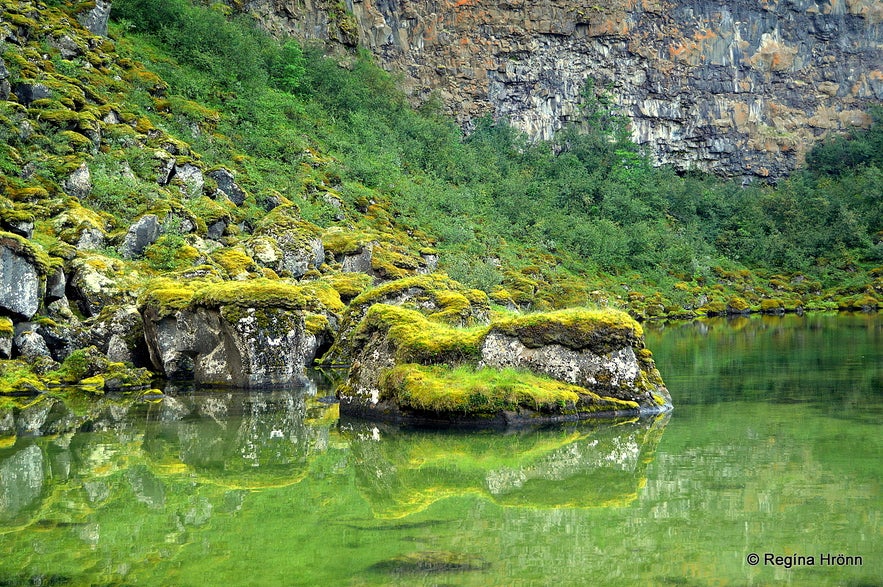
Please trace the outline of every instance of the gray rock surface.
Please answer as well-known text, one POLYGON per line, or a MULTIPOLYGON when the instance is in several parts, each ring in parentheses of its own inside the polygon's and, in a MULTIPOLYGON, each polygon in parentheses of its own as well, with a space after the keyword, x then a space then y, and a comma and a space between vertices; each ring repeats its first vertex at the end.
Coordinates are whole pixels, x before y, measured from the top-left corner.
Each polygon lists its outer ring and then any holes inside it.
POLYGON ((143 310, 145 337, 152 363, 169 378, 193 378, 197 383, 243 387, 256 387, 306 384, 305 369, 314 359, 321 339, 306 330, 303 312, 279 308, 242 308, 227 306, 217 309, 202 308, 178 311, 173 316, 158 317, 150 306, 143 310))
POLYGON ((244 202, 246 195, 244 191, 235 181, 234 175, 227 169, 222 168, 207 173, 217 184, 218 190, 222 193, 235 204, 239 207, 244 202))
POLYGON ((89 169, 84 162, 67 178, 62 183, 62 187, 67 194, 78 198, 82 198, 88 195, 92 189, 91 176, 89 169))
POLYGON ((17 241, 0 237, 0 308, 8 313, 23 319, 30 319, 38 310, 43 294, 44 285, 36 266, 23 254, 17 241))
POLYGON ((14 343, 17 354, 26 360, 32 360, 39 357, 44 357, 51 358, 51 354, 45 340, 38 334, 32 330, 28 329, 16 334, 14 338, 14 343))
POLYGON ((120 254, 127 259, 132 259, 141 255, 146 248, 157 240, 161 233, 161 227, 156 215, 152 214, 148 214, 143 216, 130 226, 122 244, 120 248, 120 254))
POLYGON ((79 21, 84 27, 95 35, 102 36, 107 36, 108 28, 108 22, 111 11, 112 3, 108 0, 96 0, 94 7, 82 13, 77 17, 79 21))

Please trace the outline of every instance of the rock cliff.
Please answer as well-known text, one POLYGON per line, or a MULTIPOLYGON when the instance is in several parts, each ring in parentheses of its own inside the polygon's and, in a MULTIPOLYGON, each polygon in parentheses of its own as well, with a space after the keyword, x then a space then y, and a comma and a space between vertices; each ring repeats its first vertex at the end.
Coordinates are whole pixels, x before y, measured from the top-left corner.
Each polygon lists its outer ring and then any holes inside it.
POLYGON ((436 94, 465 127, 484 113, 506 118, 535 137, 547 138, 575 115, 585 78, 608 90, 632 123, 633 139, 648 148, 658 162, 735 176, 776 178, 794 169, 813 142, 828 133, 870 123, 862 109, 883 100, 883 5, 877 0, 609 0, 593 4, 568 0, 530 2, 523 0, 346 0, 346 6, 338 0, 253 0, 242 4, 275 33, 370 48, 386 69, 400 72, 416 103, 436 94))

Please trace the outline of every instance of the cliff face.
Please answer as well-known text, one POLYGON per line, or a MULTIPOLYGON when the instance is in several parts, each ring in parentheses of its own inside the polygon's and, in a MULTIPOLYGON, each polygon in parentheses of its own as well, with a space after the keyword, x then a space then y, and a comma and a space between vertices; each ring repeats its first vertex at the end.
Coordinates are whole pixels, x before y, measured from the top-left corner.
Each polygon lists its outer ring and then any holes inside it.
POLYGON ((596 4, 571 0, 346 0, 346 8, 340 0, 255 0, 245 4, 273 32, 370 48, 386 69, 403 73, 409 90, 418 103, 435 92, 464 126, 483 113, 506 118, 535 137, 547 138, 574 114, 580 91, 587 76, 608 89, 631 120, 634 139, 649 148, 658 162, 734 175, 776 177, 793 170, 812 143, 828 132, 868 124, 862 109, 883 100, 883 4, 877 0, 604 0, 596 4))

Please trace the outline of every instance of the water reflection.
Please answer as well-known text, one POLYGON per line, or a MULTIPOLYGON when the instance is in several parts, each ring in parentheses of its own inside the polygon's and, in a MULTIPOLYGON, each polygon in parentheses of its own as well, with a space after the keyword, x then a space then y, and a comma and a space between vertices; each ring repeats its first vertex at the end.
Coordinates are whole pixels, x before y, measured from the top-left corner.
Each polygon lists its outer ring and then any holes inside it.
POLYGON ((654 418, 584 422, 577 425, 506 433, 418 432, 358 423, 345 423, 343 430, 350 443, 350 455, 359 488, 378 517, 397 518, 423 510, 438 500, 457 495, 474 494, 483 496, 500 505, 541 508, 623 506, 633 501, 646 481, 645 473, 670 416, 666 414, 654 418))

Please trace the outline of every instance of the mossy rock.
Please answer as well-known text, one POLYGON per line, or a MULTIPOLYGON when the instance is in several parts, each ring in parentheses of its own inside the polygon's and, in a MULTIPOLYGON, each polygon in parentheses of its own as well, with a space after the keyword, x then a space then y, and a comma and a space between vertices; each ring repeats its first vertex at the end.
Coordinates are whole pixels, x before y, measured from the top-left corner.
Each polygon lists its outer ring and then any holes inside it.
POLYGON ((334 255, 351 255, 359 253, 370 242, 377 240, 377 235, 371 233, 347 229, 340 227, 330 227, 323 232, 321 236, 322 242, 326 251, 334 255))
POLYGON ((745 314, 750 312, 750 305, 743 297, 733 297, 728 300, 726 309, 728 314, 745 314))
POLYGON ((614 348, 639 344, 643 337, 643 330, 639 324, 625 312, 612 309, 600 309, 596 310, 576 308, 550 312, 503 318, 493 323, 493 330, 518 339, 527 347, 534 348, 555 344, 576 350, 589 349, 599 354, 603 354, 614 348))
POLYGON ((431 320, 419 312, 398 306, 375 304, 370 309, 354 335, 353 344, 357 349, 365 345, 370 337, 379 332, 390 340, 395 349, 394 355, 397 362, 413 362, 425 364, 445 363, 450 364, 460 364, 466 361, 477 361, 480 355, 481 342, 488 331, 488 326, 479 326, 467 329, 454 327, 431 320))
POLYGON ((0 395, 27 393, 38 393, 46 390, 46 386, 34 372, 29 364, 23 361, 17 360, 0 360, 0 395))
POLYGON ((38 274, 44 276, 48 274, 54 265, 47 254, 40 245, 13 233, 0 231, 0 244, 28 260, 36 269, 38 274))
POLYGON ((775 298, 773 299, 765 299, 761 300, 760 308, 762 313, 769 314, 780 314, 785 312, 785 304, 781 299, 775 298))
POLYGON ((339 312, 345 308, 336 290, 329 284, 317 281, 301 285, 286 281, 261 278, 252 280, 214 283, 203 286, 194 293, 190 301, 191 306, 213 307, 232 306, 251 308, 265 308, 269 307, 318 312, 328 311, 339 312))
POLYGON ((346 300, 350 300, 360 295, 370 288, 373 283, 373 278, 367 274, 361 273, 334 273, 323 278, 340 294, 341 299, 346 300))
POLYGON ((423 412, 463 414, 469 416, 491 416, 504 412, 527 412, 531 420, 543 414, 576 417, 581 414, 629 412, 639 409, 637 403, 598 395, 586 389, 522 370, 461 367, 452 369, 444 366, 427 366, 412 364, 400 364, 383 374, 380 381, 381 399, 394 402, 401 409, 423 412))

